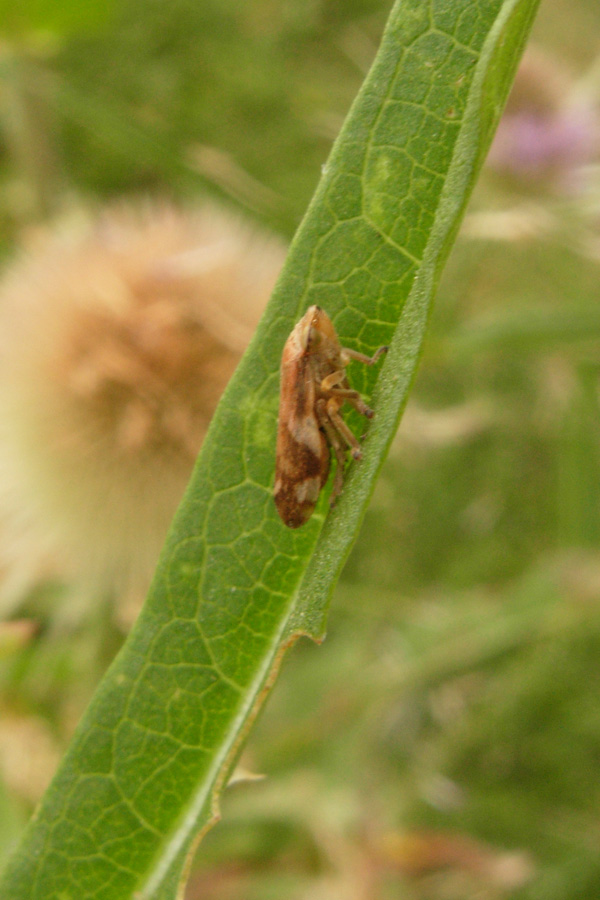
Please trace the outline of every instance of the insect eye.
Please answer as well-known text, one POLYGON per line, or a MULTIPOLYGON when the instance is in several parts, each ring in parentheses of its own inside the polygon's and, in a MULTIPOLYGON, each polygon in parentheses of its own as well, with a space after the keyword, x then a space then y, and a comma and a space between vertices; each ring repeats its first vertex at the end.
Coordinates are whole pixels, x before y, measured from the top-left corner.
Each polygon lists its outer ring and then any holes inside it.
POLYGON ((322 342, 322 335, 319 329, 312 327, 309 334, 309 345, 311 349, 315 349, 319 347, 322 342))

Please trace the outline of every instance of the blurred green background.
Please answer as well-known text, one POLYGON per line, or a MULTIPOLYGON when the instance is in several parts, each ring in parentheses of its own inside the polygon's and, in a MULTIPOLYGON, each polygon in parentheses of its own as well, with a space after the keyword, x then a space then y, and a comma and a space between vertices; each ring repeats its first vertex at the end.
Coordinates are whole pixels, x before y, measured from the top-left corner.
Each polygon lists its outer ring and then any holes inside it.
MULTIPOLYGON (((317 900, 497 900, 589 900, 600 896, 600 606, 600 304, 600 8, 594 0, 544 0, 518 83, 442 282, 418 382, 335 597, 325 646, 300 642, 290 654, 241 760, 246 770, 267 776, 232 786, 223 799, 223 820, 205 839, 191 877, 188 899, 313 898, 317 900)), ((303 213, 337 131, 375 52, 390 5, 376 0, 159 0, 4 3, 0 3, 0 236, 3 259, 10 260, 28 231, 76 206, 94 209, 115 198, 149 196, 192 205, 216 198, 289 241, 303 213)), ((124 637, 114 606, 88 596, 81 617, 65 612, 65 585, 47 579, 21 599, 0 635, 0 760, 5 779, 0 791, 0 859, 14 841, 99 678, 124 637)))

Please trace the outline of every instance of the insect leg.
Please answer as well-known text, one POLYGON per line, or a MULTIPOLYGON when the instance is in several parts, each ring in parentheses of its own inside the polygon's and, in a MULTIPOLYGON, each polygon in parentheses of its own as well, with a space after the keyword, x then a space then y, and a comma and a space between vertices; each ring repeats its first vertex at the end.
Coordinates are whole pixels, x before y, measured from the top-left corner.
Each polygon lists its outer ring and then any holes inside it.
POLYGON ((331 389, 340 384, 344 381, 346 374, 344 369, 340 370, 337 370, 323 378, 320 384, 320 388, 324 393, 331 391, 331 389))
POLYGON ((345 380, 345 372, 341 370, 333 373, 323 378, 320 384, 320 389, 322 393, 330 397, 334 396, 348 402, 360 413, 368 418, 372 418, 373 412, 364 402, 359 392, 348 387, 335 387, 345 380))
POLYGON ((321 398, 315 405, 316 414, 320 426, 324 431, 328 441, 334 452, 337 463, 332 492, 330 499, 330 505, 333 506, 342 489, 343 483, 344 468, 346 461, 346 450, 345 446, 342 442, 339 435, 331 421, 327 409, 327 404, 325 400, 321 398))
POLYGON ((362 364, 373 365, 378 360, 380 356, 387 352, 389 348, 386 346, 382 346, 377 349, 372 357, 367 356, 367 355, 351 349, 349 348, 342 348, 342 359, 346 358, 347 360, 351 359, 364 363, 362 364))
POLYGON ((332 388, 328 393, 329 395, 340 399, 347 402, 357 410, 361 414, 368 418, 373 418, 374 412, 365 403, 359 392, 348 388, 332 388))
POLYGON ((354 459, 358 459, 362 458, 362 452, 359 442, 339 413, 339 400, 334 396, 327 401, 326 412, 331 424, 335 430, 345 441, 352 451, 352 455, 354 459))

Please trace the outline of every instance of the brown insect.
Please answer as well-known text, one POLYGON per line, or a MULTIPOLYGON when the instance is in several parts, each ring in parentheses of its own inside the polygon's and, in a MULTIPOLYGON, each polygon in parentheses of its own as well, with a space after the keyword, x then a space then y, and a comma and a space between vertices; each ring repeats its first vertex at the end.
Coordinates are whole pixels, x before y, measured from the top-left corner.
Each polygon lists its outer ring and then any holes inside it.
POLYGON ((280 402, 276 456, 276 474, 274 498, 281 520, 291 528, 298 528, 310 518, 329 473, 331 448, 335 454, 337 465, 331 496, 331 506, 342 491, 347 449, 350 447, 353 459, 361 459, 362 453, 359 442, 341 416, 340 409, 346 401, 368 419, 375 414, 364 402, 359 393, 349 386, 345 369, 351 359, 371 366, 389 348, 381 346, 372 357, 341 346, 333 324, 327 314, 318 306, 311 306, 292 331, 284 346, 281 364, 280 402))

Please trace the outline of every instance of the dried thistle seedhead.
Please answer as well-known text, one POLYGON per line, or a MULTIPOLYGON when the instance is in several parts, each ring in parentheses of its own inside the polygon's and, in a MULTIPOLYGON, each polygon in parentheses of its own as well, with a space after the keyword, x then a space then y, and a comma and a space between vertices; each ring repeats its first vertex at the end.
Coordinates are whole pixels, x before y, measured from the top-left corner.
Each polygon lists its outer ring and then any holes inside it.
POLYGON ((346 367, 352 359, 371 365, 386 351, 387 347, 380 347, 372 357, 341 347, 334 326, 327 314, 319 306, 311 306, 294 328, 286 342, 282 355, 280 379, 280 404, 276 456, 275 504, 282 520, 288 527, 297 528, 306 522, 314 510, 320 492, 327 480, 330 464, 330 448, 335 453, 337 465, 331 497, 332 506, 342 489, 346 452, 350 447, 353 459, 360 459, 362 455, 359 442, 340 415, 341 406, 347 402, 368 419, 374 413, 364 402, 359 393, 351 388, 346 377, 346 367))
POLYGON ((285 250, 280 242, 210 205, 190 214, 165 205, 147 205, 144 209, 121 206, 109 210, 94 221, 67 231, 48 230, 5 275, 0 291, 0 521, 14 538, 13 557, 39 555, 57 564, 60 573, 108 589, 136 584, 144 591, 171 518, 181 496, 214 408, 261 314, 281 266, 285 250))

